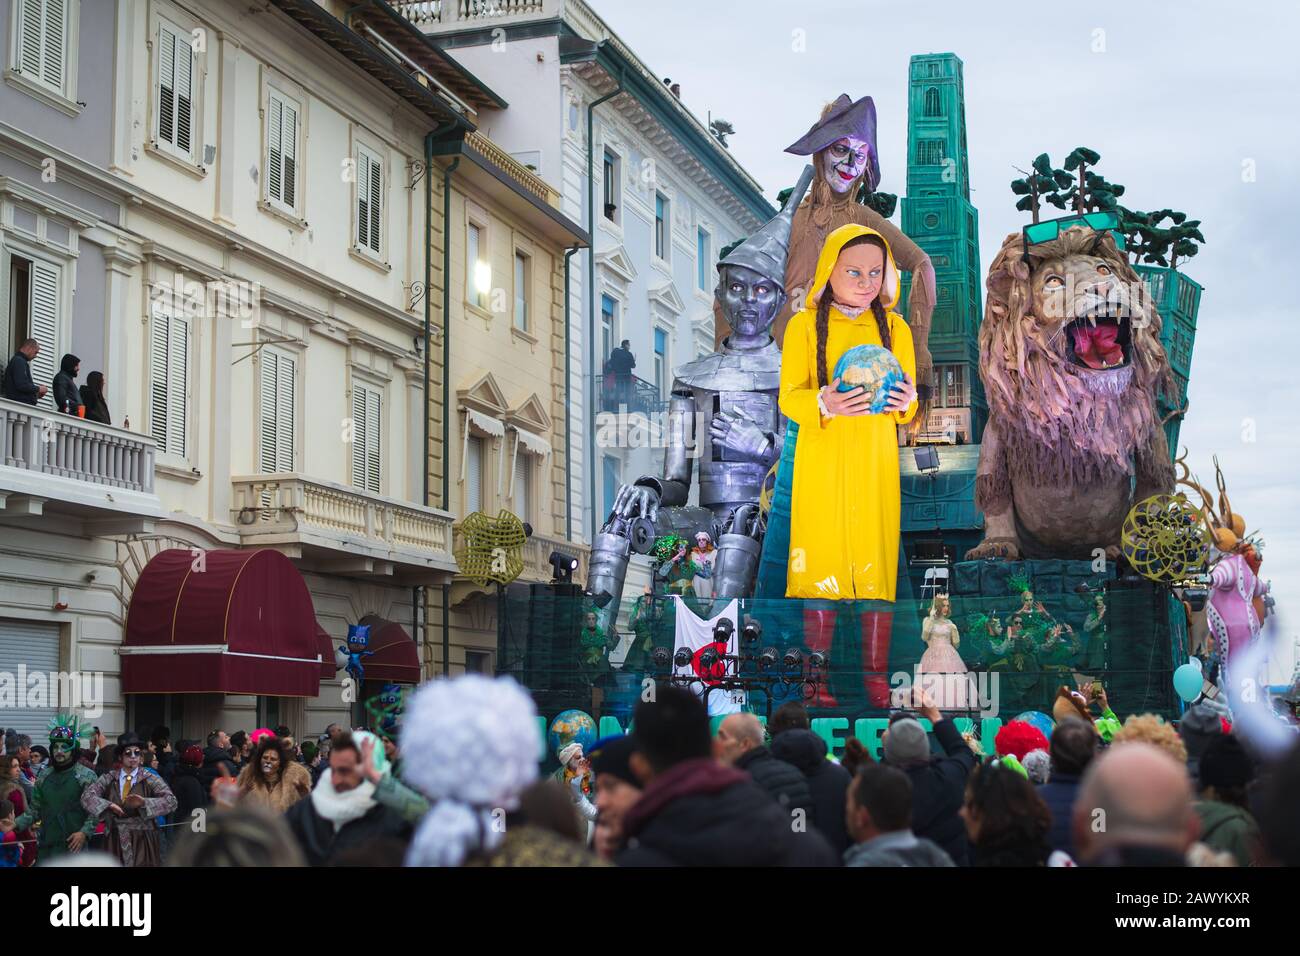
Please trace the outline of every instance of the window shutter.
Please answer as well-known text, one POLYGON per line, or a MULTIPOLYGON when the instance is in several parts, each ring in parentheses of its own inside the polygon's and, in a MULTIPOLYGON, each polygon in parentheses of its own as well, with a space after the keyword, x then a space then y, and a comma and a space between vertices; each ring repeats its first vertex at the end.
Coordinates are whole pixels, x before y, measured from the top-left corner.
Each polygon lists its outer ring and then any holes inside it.
POLYGON ((176 38, 174 32, 165 25, 160 25, 159 32, 159 118, 158 137, 160 141, 175 144, 175 44, 176 38))
POLYGON ((188 322, 185 318, 173 316, 168 319, 167 418, 167 452, 183 457, 187 454, 186 439, 186 429, 188 398, 188 322))
POLYGON ((366 410, 365 390, 360 386, 353 384, 352 411, 353 424, 352 441, 352 481, 355 486, 364 488, 365 478, 366 410))
POLYGON ((515 459, 514 496, 515 512, 520 519, 526 521, 530 520, 531 476, 531 460, 528 454, 517 450, 515 459))
POLYGON ((40 261, 33 261, 30 270, 31 279, 30 308, 30 335, 40 343, 40 350, 31 368, 34 384, 47 386, 48 391, 38 404, 47 409, 54 408, 52 383, 60 358, 58 337, 59 281, 59 269, 40 261))
POLYGON ((477 436, 470 436, 467 443, 466 494, 466 515, 482 510, 482 471, 483 443, 481 438, 477 436))
POLYGON ((369 188, 370 164, 368 155, 363 151, 358 151, 356 168, 357 222, 357 242, 358 246, 370 248, 369 188))
POLYGON ((65 34, 67 26, 66 9, 66 0, 44 0, 43 63, 41 78, 49 85, 59 91, 63 91, 65 68, 65 34))
POLYGON ((282 101, 281 148, 281 154, 283 158, 283 202, 290 207, 296 207, 296 155, 297 109, 288 102, 282 101))
POLYGON ((382 251, 382 205, 383 197, 382 164, 376 156, 367 150, 359 148, 357 152, 357 181, 356 185, 357 207, 357 245, 378 254, 382 251))
POLYGON ((184 458, 187 452, 188 370, 188 320, 182 317, 171 316, 160 306, 155 306, 151 319, 150 348, 150 403, 151 433, 160 451, 184 458))
POLYGON ((366 390, 367 410, 366 455, 366 489, 378 495, 381 487, 381 452, 380 441, 382 417, 381 412, 381 398, 379 392, 366 390))
POLYGON ((159 106, 158 139, 186 155, 191 154, 192 114, 193 52, 187 35, 170 24, 159 24, 159 106))
POLYGON ((382 177, 382 165, 372 156, 369 161, 369 225, 370 247, 375 253, 379 253, 381 249, 382 177))
POLYGON ((296 386, 294 358, 264 348, 261 353, 261 393, 260 425, 261 469, 263 473, 294 471, 295 390, 296 386))
POLYGON ((261 370, 260 409, 260 464, 262 473, 271 473, 277 471, 277 438, 278 394, 276 381, 277 377, 277 355, 264 348, 260 352, 261 370))
POLYGON ((41 0, 16 0, 19 4, 18 64, 20 71, 34 78, 42 77, 42 66, 45 22, 41 0))
POLYGON ((353 485, 378 495, 381 487, 381 450, 382 402, 380 393, 359 384, 353 384, 353 418, 354 422, 352 454, 353 485))
POLYGON ((178 34, 175 38, 176 88, 176 137, 175 144, 179 150, 187 154, 191 151, 193 51, 186 36, 178 34))
POLYGON ((295 399, 296 381, 296 362, 292 359, 281 355, 277 357, 277 378, 276 411, 277 441, 276 468, 282 472, 290 472, 294 470, 294 440, 296 403, 295 399))
POLYGON ((268 145, 267 180, 268 198, 282 201, 283 191, 283 164, 280 148, 282 119, 281 112, 281 102, 272 94, 268 101, 268 126, 267 139, 268 145))

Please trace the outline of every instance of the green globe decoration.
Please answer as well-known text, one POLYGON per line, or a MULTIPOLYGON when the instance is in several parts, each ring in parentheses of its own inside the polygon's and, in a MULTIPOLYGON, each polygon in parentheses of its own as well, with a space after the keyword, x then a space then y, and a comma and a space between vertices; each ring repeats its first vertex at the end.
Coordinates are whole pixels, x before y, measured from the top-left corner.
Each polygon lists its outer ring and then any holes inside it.
POLYGON ((569 709, 559 714, 551 723, 548 733, 548 744, 553 755, 571 743, 578 742, 582 747, 585 754, 589 750, 597 738, 597 727, 591 716, 581 710, 569 709))
POLYGON ((904 381, 904 373, 896 357, 888 350, 878 345, 860 345, 847 350, 836 363, 832 377, 841 379, 837 390, 843 393, 858 387, 865 388, 865 395, 873 400, 868 411, 874 415, 883 412, 890 399, 890 389, 904 381))
POLYGON ((1197 511, 1182 493, 1173 495, 1155 495, 1138 502, 1129 512, 1123 526, 1121 538, 1122 553, 1134 569, 1149 580, 1166 583, 1176 582, 1204 569, 1210 542, 1209 535, 1197 511))

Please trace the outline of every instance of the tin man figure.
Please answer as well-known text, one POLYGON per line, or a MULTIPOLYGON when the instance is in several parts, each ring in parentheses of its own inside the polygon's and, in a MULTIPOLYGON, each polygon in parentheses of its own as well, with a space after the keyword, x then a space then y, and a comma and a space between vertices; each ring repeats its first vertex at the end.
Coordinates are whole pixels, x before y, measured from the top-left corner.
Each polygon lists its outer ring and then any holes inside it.
POLYGON ((676 368, 668 417, 668 442, 662 476, 644 476, 619 488, 611 513, 592 545, 587 594, 616 617, 631 550, 648 554, 657 535, 673 530, 690 537, 696 530, 708 531, 717 545, 713 571, 714 599, 722 602, 752 594, 765 524, 758 502, 764 481, 781 452, 785 421, 778 404, 781 353, 771 334, 772 324, 787 299, 784 278, 793 215, 814 177, 813 166, 806 167, 782 211, 720 261, 715 298, 732 330, 717 352, 676 368), (698 509, 687 509, 695 460, 699 460, 698 509), (710 423, 697 434, 696 423, 710 423), (694 527, 702 517, 708 526, 694 527))

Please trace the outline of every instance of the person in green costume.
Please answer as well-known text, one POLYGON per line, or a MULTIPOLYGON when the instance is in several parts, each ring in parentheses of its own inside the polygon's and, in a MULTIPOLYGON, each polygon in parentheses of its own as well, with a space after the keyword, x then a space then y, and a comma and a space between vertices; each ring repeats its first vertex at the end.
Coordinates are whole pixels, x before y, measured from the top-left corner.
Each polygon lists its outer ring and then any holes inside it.
POLYGON ((661 626, 664 618, 664 598, 656 599, 648 585, 645 591, 634 603, 629 622, 635 635, 622 666, 623 671, 629 673, 641 673, 649 670, 651 666, 651 654, 656 630, 661 626))
POLYGON ((606 631, 598 625, 596 612, 588 611, 585 616, 583 628, 579 637, 581 667, 589 683, 597 684, 612 671, 608 656, 618 645, 618 634, 611 628, 607 637, 606 631))
POLYGON ((81 805, 82 792, 97 779, 94 772, 76 760, 78 742, 82 734, 78 718, 72 715, 59 714, 51 721, 49 728, 50 760, 35 781, 30 807, 16 820, 15 829, 22 830, 39 824, 37 839, 38 860, 44 862, 66 852, 76 853, 84 848, 94 830, 96 821, 81 805))
POLYGON ((1105 617, 1107 610, 1104 598, 1100 593, 1094 600, 1094 607, 1087 616, 1084 626, 1088 639, 1084 668, 1089 674, 1100 674, 1105 668, 1107 632, 1107 624, 1105 617))

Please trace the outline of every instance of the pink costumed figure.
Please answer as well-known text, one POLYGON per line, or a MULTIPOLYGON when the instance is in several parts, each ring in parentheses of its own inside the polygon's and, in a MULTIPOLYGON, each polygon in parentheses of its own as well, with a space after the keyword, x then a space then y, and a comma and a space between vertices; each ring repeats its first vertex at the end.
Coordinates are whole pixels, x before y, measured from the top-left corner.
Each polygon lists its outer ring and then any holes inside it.
POLYGON ((1209 572, 1211 592, 1206 609, 1207 625, 1216 642, 1216 648, 1225 665, 1242 654, 1258 636, 1267 611, 1266 600, 1270 586, 1257 575, 1262 559, 1259 548, 1263 544, 1247 536, 1244 516, 1233 512, 1226 492, 1225 483, 1216 456, 1214 460, 1218 493, 1218 513, 1213 510, 1208 492, 1194 481, 1180 480, 1180 484, 1195 488, 1200 494, 1205 505, 1202 514, 1220 556, 1209 572))

